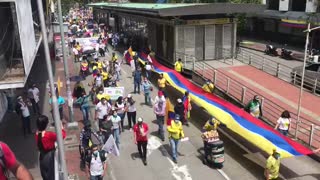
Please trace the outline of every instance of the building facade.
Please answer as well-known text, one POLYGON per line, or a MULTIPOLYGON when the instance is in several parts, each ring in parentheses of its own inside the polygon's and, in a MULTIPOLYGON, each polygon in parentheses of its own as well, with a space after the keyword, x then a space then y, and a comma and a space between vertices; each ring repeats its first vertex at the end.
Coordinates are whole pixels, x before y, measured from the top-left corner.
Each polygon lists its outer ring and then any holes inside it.
MULTIPOLYGON (((300 46, 303 46, 305 42, 305 33, 302 32, 307 28, 307 23, 310 22, 312 26, 320 26, 320 15, 319 4, 318 0, 266 0, 266 10, 258 13, 252 14, 248 17, 250 17, 247 21, 245 35, 262 38, 266 40, 276 41, 281 44, 292 44, 300 46)), ((320 48, 320 36, 319 31, 312 31, 311 36, 310 43, 312 48, 320 48)))

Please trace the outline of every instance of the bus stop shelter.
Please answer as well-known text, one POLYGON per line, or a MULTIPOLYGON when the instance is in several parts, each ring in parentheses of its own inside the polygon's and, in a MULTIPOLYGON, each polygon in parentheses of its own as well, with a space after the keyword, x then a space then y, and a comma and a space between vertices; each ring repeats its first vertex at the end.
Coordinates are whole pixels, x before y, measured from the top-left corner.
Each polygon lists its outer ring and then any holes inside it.
POLYGON ((187 3, 171 4, 133 3, 93 3, 88 6, 93 8, 94 18, 101 23, 109 25, 113 32, 124 33, 124 42, 127 46, 131 45, 133 49, 139 51, 147 48, 155 52, 158 59, 172 65, 179 57, 184 61, 188 61, 186 57, 194 57, 195 61, 204 60, 210 60, 226 58, 232 58, 235 54, 237 34, 237 23, 236 14, 241 13, 253 13, 263 10, 266 6, 254 4, 211 3, 201 3, 191 4, 187 3))

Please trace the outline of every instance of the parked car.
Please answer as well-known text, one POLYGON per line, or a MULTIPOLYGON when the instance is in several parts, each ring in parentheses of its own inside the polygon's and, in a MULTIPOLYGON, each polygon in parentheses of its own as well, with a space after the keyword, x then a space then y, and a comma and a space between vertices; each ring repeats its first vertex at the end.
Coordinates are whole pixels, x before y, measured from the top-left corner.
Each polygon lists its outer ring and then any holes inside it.
MULTIPOLYGON (((320 92, 320 63, 313 63, 311 64, 307 64, 305 68, 305 74, 304 83, 304 87, 315 92, 320 92)), ((294 67, 291 73, 292 83, 297 84, 295 85, 300 85, 301 83, 302 76, 303 66, 294 67)))

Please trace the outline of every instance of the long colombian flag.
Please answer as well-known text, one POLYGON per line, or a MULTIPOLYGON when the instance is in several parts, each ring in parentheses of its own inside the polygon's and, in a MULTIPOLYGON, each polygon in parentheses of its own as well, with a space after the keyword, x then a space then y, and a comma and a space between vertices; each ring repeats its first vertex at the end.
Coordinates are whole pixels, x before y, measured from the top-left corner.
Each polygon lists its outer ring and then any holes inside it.
MULTIPOLYGON (((191 100, 199 106, 205 109, 223 123, 226 124, 228 129, 229 129, 267 153, 271 153, 274 148, 278 148, 282 157, 287 157, 304 155, 311 154, 311 150, 283 135, 258 119, 252 116, 238 107, 227 101, 217 97, 213 94, 206 93, 199 87, 190 82, 190 81, 175 71, 162 65, 153 58, 154 71, 158 73, 162 73, 168 82, 177 90, 184 93, 187 89, 190 93, 191 100)), ((147 55, 143 53, 139 53, 139 59, 143 64, 147 59, 147 55)))

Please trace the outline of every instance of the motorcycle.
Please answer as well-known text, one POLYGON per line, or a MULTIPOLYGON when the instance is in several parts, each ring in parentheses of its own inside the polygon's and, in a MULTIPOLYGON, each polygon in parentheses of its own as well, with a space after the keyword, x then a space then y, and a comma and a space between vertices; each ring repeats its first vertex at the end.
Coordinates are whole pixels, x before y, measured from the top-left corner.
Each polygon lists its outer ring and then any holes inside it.
POLYGON ((278 56, 277 48, 269 44, 267 44, 266 47, 265 52, 267 55, 278 56))
POLYGON ((284 48, 282 48, 281 51, 281 58, 289 60, 292 60, 293 59, 292 55, 292 51, 288 50, 284 48))

